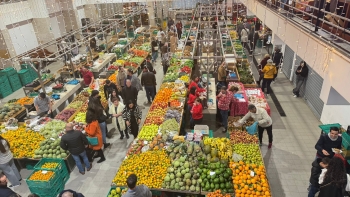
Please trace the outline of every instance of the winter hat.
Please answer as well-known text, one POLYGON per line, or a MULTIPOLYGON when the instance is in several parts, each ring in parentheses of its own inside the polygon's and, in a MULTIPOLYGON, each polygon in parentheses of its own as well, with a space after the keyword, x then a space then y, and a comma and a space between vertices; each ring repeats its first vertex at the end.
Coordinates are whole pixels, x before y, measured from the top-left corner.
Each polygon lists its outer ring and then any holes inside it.
POLYGON ((273 62, 270 58, 269 60, 268 58, 267 63, 273 63, 273 62))

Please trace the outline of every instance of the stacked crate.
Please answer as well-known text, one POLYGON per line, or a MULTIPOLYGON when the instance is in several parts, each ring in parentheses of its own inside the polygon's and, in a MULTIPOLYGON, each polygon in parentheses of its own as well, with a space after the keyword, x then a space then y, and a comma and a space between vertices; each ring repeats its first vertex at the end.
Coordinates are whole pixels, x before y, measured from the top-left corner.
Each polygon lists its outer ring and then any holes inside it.
POLYGON ((0 76, 0 98, 4 98, 9 95, 13 93, 10 83, 7 76, 5 74, 4 76, 0 76))
POLYGON ((22 86, 21 82, 17 73, 17 70, 12 67, 7 67, 9 68, 6 68, 0 71, 0 76, 7 76, 7 77, 9 81, 13 92, 21 88, 22 86))
POLYGON ((20 79, 23 86, 28 84, 32 82, 33 80, 28 69, 21 69, 18 73, 20 79))
POLYGON ((41 197, 55 197, 65 188, 65 184, 68 180, 70 175, 69 174, 65 163, 63 159, 45 158, 44 158, 39 161, 37 165, 34 166, 34 171, 31 173, 26 181, 29 188, 31 192, 41 197), (31 176, 36 172, 40 170, 43 171, 53 171, 54 175, 48 181, 30 180, 31 176), (53 168, 46 168, 42 166, 47 163, 57 163, 58 165, 53 168))
POLYGON ((22 64, 21 67, 23 69, 27 69, 31 78, 31 81, 36 80, 34 79, 38 78, 38 75, 34 68, 30 65, 28 64, 22 64))

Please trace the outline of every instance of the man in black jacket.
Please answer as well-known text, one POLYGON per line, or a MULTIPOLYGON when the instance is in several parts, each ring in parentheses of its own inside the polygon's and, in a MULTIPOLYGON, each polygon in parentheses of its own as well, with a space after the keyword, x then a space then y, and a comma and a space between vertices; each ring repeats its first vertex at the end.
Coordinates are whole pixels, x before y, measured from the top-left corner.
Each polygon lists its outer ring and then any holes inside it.
POLYGON ((118 92, 116 85, 109 80, 107 80, 105 81, 104 90, 105 98, 108 100, 110 93, 111 95, 114 89, 116 92, 117 94, 118 92))
POLYGON ((283 60, 283 54, 278 46, 277 48, 276 46, 274 53, 272 55, 272 59, 274 64, 275 64, 277 72, 274 76, 273 82, 274 80, 275 82, 276 76, 277 78, 278 71, 283 60))
POLYGON ((137 99, 138 93, 137 89, 131 85, 131 81, 132 80, 128 79, 126 81, 126 85, 123 89, 122 92, 122 96, 125 106, 129 101, 130 100, 134 102, 137 103, 137 99))
POLYGON ((60 147, 65 150, 67 150, 72 154, 73 158, 75 161, 80 173, 83 175, 85 174, 85 168, 83 168, 81 161, 79 156, 81 156, 88 171, 92 168, 92 163, 91 165, 89 161, 84 147, 88 145, 88 141, 86 137, 82 132, 73 130, 73 124, 71 123, 67 123, 65 128, 66 132, 66 134, 62 136, 60 144, 60 147))
POLYGON ((8 197, 12 196, 21 197, 20 195, 16 193, 8 187, 7 186, 7 178, 3 172, 1 172, 0 175, 0 196, 3 197, 8 197))
POLYGON ((308 75, 308 68, 305 62, 306 61, 301 61, 300 64, 295 72, 296 76, 297 74, 296 78, 297 82, 296 83, 296 88, 293 89, 293 96, 295 97, 299 97, 300 88, 301 88, 308 75))
POLYGON ((318 184, 320 174, 321 174, 322 169, 327 167, 331 159, 327 157, 323 158, 317 158, 312 164, 310 180, 310 185, 308 189, 309 190, 308 197, 314 197, 315 195, 319 190, 319 182, 318 184))
POLYGON ((148 101, 149 102, 144 104, 152 104, 150 103, 154 100, 155 94, 156 79, 154 73, 150 72, 149 72, 147 67, 144 67, 143 72, 141 79, 141 83, 145 88, 146 94, 148 101))

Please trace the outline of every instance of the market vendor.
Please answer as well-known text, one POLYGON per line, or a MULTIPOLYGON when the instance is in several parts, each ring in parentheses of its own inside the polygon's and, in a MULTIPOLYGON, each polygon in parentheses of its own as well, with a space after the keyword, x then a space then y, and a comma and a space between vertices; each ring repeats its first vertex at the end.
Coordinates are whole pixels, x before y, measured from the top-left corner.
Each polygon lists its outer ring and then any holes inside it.
POLYGON ((340 153, 332 149, 339 150, 341 149, 342 142, 342 138, 343 137, 339 136, 339 128, 335 127, 331 127, 330 130, 331 131, 327 134, 322 134, 317 142, 315 146, 315 148, 317 151, 316 157, 319 158, 327 157, 332 158, 336 153, 340 153))
POLYGON ((84 66, 83 68, 82 66, 81 73, 83 77, 85 87, 87 87, 93 84, 94 80, 94 76, 92 72, 89 69, 88 71, 88 67, 84 66))
POLYGON ((51 118, 52 116, 52 101, 51 103, 49 96, 48 98, 44 92, 41 92, 34 100, 34 104, 36 111, 38 115, 42 115, 49 114, 51 118))
MULTIPOLYGON (((218 72, 218 81, 219 85, 223 86, 227 86, 226 81, 226 69, 225 62, 224 60, 220 66, 219 65, 218 72)), ((218 89, 220 88, 222 87, 218 87, 218 89)))
POLYGON ((200 88, 198 85, 199 81, 199 77, 195 75, 194 74, 192 78, 193 78, 189 85, 189 88, 188 88, 190 91, 191 87, 196 87, 196 91, 198 95, 200 93, 203 92, 207 91, 203 88, 200 88))
POLYGON ((272 120, 270 116, 268 115, 267 111, 263 108, 258 107, 258 108, 254 105, 253 104, 249 104, 248 107, 249 112, 240 120, 239 119, 238 123, 242 124, 247 120, 250 118, 253 118, 255 122, 258 122, 258 127, 259 143, 260 147, 262 144, 263 133, 266 128, 268 136, 269 140, 269 143, 268 148, 270 149, 272 146, 273 137, 272 130, 272 120))
POLYGON ((122 195, 122 197, 151 197, 152 195, 151 191, 150 190, 147 186, 143 184, 136 186, 137 180, 137 176, 134 174, 130 174, 132 175, 129 175, 126 181, 127 185, 129 189, 128 190, 125 194, 122 195))

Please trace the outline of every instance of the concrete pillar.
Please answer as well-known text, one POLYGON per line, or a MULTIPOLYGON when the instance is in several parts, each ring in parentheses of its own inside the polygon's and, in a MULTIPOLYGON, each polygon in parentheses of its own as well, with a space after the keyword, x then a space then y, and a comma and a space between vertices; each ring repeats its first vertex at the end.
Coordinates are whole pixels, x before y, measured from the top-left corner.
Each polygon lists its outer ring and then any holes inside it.
POLYGON ((157 26, 156 23, 155 19, 155 15, 154 2, 147 2, 147 6, 148 6, 147 10, 148 10, 149 21, 149 25, 152 26, 157 26))

